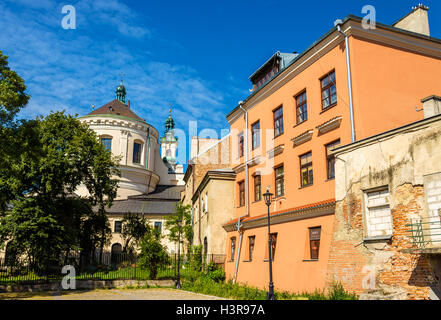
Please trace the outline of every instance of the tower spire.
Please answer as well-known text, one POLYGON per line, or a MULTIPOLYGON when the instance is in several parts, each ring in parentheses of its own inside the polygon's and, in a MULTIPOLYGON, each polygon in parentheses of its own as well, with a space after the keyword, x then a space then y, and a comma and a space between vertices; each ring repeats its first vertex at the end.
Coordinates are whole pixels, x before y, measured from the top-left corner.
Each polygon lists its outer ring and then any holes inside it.
POLYGON ((174 129, 175 126, 173 118, 171 116, 171 104, 169 110, 169 115, 167 119, 166 118, 165 127, 165 133, 166 133, 174 129))
POLYGON ((121 78, 121 83, 116 89, 116 98, 120 101, 124 103, 125 103, 126 90, 123 84, 123 80, 121 78))

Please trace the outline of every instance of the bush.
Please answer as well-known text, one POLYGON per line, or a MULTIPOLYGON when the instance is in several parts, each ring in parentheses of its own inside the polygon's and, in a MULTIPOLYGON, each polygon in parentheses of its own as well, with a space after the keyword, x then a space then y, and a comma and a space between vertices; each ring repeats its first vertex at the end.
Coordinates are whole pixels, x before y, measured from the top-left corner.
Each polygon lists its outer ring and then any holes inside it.
POLYGON ((159 239, 153 234, 147 234, 141 242, 141 252, 139 256, 139 263, 140 267, 145 268, 149 271, 151 279, 156 279, 158 272, 159 268, 166 266, 170 263, 170 259, 164 246, 161 244, 159 239))
POLYGON ((191 250, 190 261, 190 268, 195 271, 199 271, 198 272, 202 270, 202 252, 203 246, 201 245, 194 245, 196 246, 192 246, 191 250))
POLYGON ((210 279, 216 282, 220 282, 225 280, 225 272, 223 268, 217 265, 212 262, 210 262, 210 263, 207 267, 207 272, 205 276, 209 279, 210 279))

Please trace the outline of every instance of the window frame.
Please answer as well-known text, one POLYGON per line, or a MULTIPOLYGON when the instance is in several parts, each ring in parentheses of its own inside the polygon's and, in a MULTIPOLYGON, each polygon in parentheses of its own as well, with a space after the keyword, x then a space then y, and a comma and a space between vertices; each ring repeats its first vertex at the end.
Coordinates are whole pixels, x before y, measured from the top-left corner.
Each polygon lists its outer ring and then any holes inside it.
MULTIPOLYGON (((276 248, 277 244, 277 240, 278 232, 274 232, 270 234, 271 244, 271 260, 274 261, 276 248)), ((268 252, 268 259, 269 257, 270 256, 268 252)))
POLYGON ((159 223, 159 234, 162 234, 162 222, 160 221, 155 221, 154 224, 154 229, 156 230, 158 229, 157 226, 159 223))
POLYGON ((238 182, 239 200, 239 207, 245 206, 245 201, 246 203, 245 196, 245 180, 243 180, 238 182))
POLYGON ((234 236, 235 237, 230 237, 230 261, 234 261, 235 254, 236 248, 236 237, 234 236))
POLYGON ((321 226, 316 226, 318 227, 312 227, 308 228, 309 240, 309 249, 310 260, 319 260, 320 249, 321 233, 321 226), (312 236, 313 231, 315 231, 318 230, 319 232, 318 236, 312 236), (313 243, 318 243, 316 250, 314 251, 313 243))
POLYGON ((257 174, 253 176, 254 182, 253 180, 254 186, 254 202, 258 202, 258 201, 262 200, 261 180, 261 175, 259 174, 257 174), (257 192, 256 188, 257 186, 259 187, 258 192, 257 192), (255 196, 258 195, 258 197, 255 196))
POLYGON ((133 146, 132 163, 135 164, 141 164, 142 154, 142 143, 135 141, 133 142, 133 146), (135 145, 139 145, 139 149, 137 153, 135 153, 135 145), (139 159, 136 158, 140 157, 139 158, 139 159), (140 161, 135 161, 138 160, 140 161))
POLYGON ((248 261, 252 261, 254 251, 255 247, 255 235, 251 236, 248 236, 248 261))
POLYGON ((100 142, 104 145, 105 149, 111 152, 112 150, 112 142, 113 138, 108 136, 104 136, 100 137, 100 142), (102 140, 110 141, 110 145, 109 146, 102 140))
POLYGON ((304 122, 308 120, 307 101, 307 93, 306 88, 299 93, 296 96, 295 94, 296 113, 296 124, 299 124, 304 122), (304 106, 304 109, 302 113, 303 114, 307 115, 306 116, 302 121, 299 121, 299 117, 300 113, 299 112, 301 108, 302 110, 304 106), (301 96, 304 96, 304 100, 300 102, 299 103, 299 98, 303 97, 301 96))
POLYGON ((252 141, 252 150, 254 150, 260 147, 260 120, 258 120, 251 125, 252 141), (258 127, 257 129, 253 128, 257 125, 258 125, 258 127), (256 139, 254 138, 257 138, 257 143, 255 146, 256 139), (255 134, 256 130, 257 132, 255 136, 255 134))
POLYGON ((363 221, 364 225, 363 232, 364 240, 374 239, 379 238, 383 239, 384 238, 388 239, 392 237, 394 233, 394 225, 390 199, 390 191, 389 186, 383 186, 367 190, 363 190, 364 196, 363 195, 364 205, 364 210, 363 221), (371 209, 377 209, 383 207, 388 207, 388 218, 390 218, 390 222, 391 232, 390 234, 376 235, 370 235, 370 228, 368 219, 368 215, 370 216, 371 209), (384 192, 388 192, 386 198, 387 202, 380 204, 369 205, 369 194, 377 193, 381 193, 384 192))
POLYGON ((273 118, 274 134, 274 138, 276 138, 280 136, 284 133, 283 116, 283 104, 273 110, 273 118), (279 120, 279 132, 280 133, 276 134, 276 122, 277 124, 279 120), (281 110, 281 114, 280 115, 276 117, 276 115, 279 110, 281 110))
POLYGON ((274 168, 274 172, 275 190, 275 197, 279 197, 284 196, 285 192, 284 181, 284 175, 285 177, 284 170, 284 163, 280 164, 275 167, 274 168), (280 195, 278 192, 278 181, 281 180, 282 189, 280 195), (277 171, 279 170, 282 169, 283 171, 283 172, 281 176, 277 176, 277 171))
POLYGON ((238 139, 238 154, 239 158, 243 157, 244 155, 244 147, 245 149, 244 142, 244 133, 242 132, 240 133, 239 133, 237 137, 238 139))
POLYGON ((325 75, 324 76, 320 78, 321 98, 322 111, 326 110, 336 105, 337 103, 337 97, 336 78, 336 74, 335 69, 333 69, 325 75), (331 89, 334 85, 335 87, 335 101, 333 104, 331 98, 332 94, 331 93, 331 89), (328 78, 328 82, 326 86, 323 87, 322 81, 328 78), (326 90, 328 94, 328 96, 324 100, 323 95, 323 94, 326 90), (324 107, 324 102, 326 99, 329 103, 328 106, 324 107), (335 80, 331 81, 331 77, 332 73, 334 75, 333 79, 335 80))
POLYGON ((313 168, 312 151, 309 151, 299 156, 300 172, 300 183, 301 187, 305 187, 313 185, 313 168), (303 170, 301 170, 305 168, 307 168, 308 175, 308 182, 307 184, 303 184, 303 170), (310 162, 308 162, 304 164, 302 164, 302 158, 308 155, 310 154, 310 162), (309 173, 311 170, 311 176, 309 173), (309 169, 310 167, 310 171, 309 169))
POLYGON ((333 155, 329 155, 328 152, 329 146, 334 146, 333 150, 334 149, 339 146, 341 145, 341 143, 340 139, 337 139, 325 145, 326 161, 327 178, 328 180, 335 179, 335 156, 333 155), (333 161, 333 175, 331 178, 330 173, 330 169, 329 162, 332 161, 333 161))
POLYGON ((115 220, 114 223, 114 229, 113 233, 119 233, 119 235, 122 231, 122 220, 115 220), (119 226, 119 231, 117 231, 117 222, 119 226))

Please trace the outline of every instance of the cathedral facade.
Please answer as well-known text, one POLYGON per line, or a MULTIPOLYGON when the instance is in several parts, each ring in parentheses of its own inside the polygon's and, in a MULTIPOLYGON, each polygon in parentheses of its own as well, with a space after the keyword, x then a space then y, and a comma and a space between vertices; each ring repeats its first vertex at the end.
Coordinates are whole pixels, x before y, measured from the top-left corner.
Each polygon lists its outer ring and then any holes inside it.
MULTIPOLYGON (((119 254, 124 244, 121 236, 122 220, 125 214, 132 213, 143 215, 156 229, 160 230, 165 245, 170 254, 176 252, 176 244, 169 242, 166 236, 167 232, 164 227, 165 217, 174 213, 175 205, 180 199, 180 194, 184 184, 183 178, 184 174, 183 166, 177 163, 177 139, 174 135, 174 122, 169 109, 169 116, 166 120, 164 134, 161 138, 157 129, 140 117, 131 109, 130 102, 125 103, 126 90, 122 83, 116 90, 116 99, 98 108, 93 107, 93 111, 85 116, 79 118, 80 121, 86 124, 95 131, 103 145, 115 156, 119 157, 119 170, 121 175, 118 184, 117 196, 112 205, 107 210, 112 231, 111 245, 105 249, 119 254)), ((86 195, 87 191, 85 187, 80 187, 76 192, 79 196, 86 195)))

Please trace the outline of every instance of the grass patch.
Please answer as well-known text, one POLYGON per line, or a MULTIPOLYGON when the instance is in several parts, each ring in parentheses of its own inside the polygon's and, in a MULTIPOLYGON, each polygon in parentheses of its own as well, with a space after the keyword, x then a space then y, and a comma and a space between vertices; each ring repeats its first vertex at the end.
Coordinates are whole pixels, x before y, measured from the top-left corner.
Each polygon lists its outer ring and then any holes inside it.
MULTIPOLYGON (((216 282, 202 274, 199 278, 183 281, 182 285, 182 289, 193 292, 221 297, 229 299, 242 300, 266 300, 267 292, 268 291, 249 286, 230 282, 216 282)), ((343 286, 338 283, 333 283, 328 291, 328 292, 316 290, 314 293, 306 293, 306 292, 297 294, 288 292, 275 292, 275 296, 276 300, 357 300, 357 296, 344 290, 343 286)))

